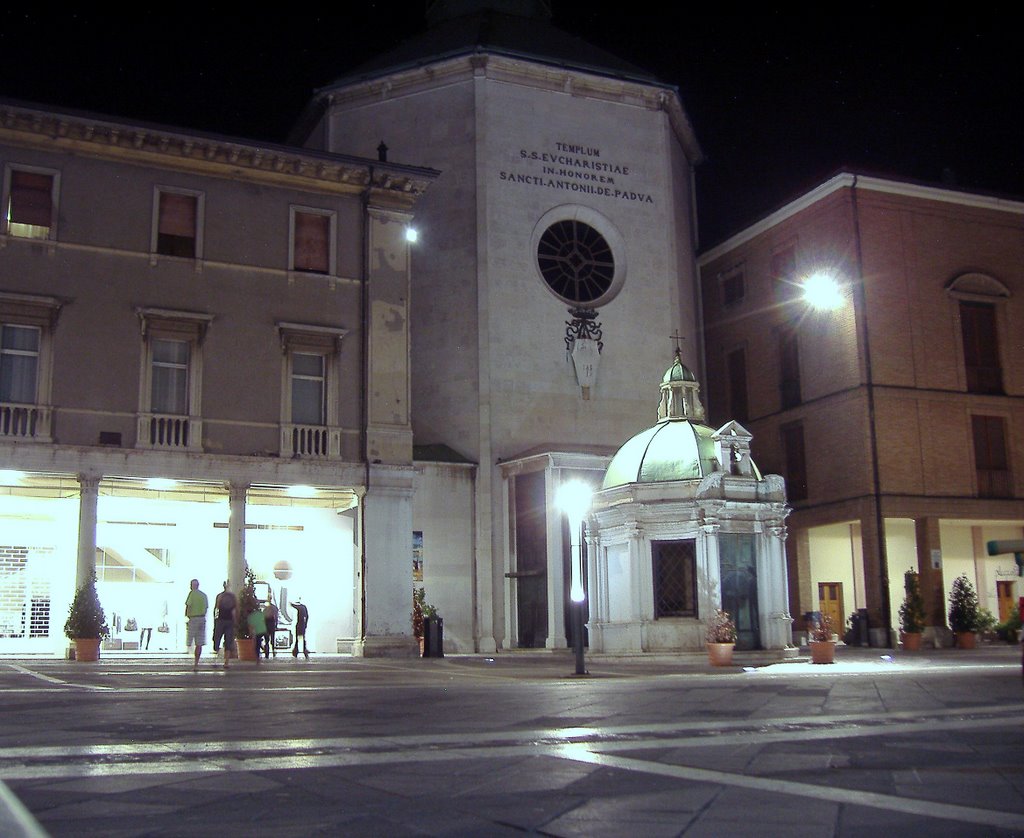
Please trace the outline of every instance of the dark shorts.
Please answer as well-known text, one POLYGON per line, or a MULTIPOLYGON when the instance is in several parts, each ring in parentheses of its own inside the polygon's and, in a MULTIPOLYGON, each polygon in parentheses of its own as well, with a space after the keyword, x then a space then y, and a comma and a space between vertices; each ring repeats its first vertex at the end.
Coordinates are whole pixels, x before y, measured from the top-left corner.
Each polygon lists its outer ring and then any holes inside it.
POLYGON ((222 638, 225 646, 229 650, 234 650, 235 646, 234 641, 234 624, 233 620, 226 620, 216 619, 215 624, 213 638, 214 649, 219 650, 222 638))

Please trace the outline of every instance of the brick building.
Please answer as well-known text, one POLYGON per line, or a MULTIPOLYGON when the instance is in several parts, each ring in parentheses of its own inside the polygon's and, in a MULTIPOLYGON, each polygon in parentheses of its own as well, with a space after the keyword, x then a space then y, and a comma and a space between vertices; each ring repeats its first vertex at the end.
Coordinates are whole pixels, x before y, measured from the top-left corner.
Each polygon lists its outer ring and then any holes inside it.
POLYGON ((1024 525, 1024 346, 1017 338, 1024 325, 1024 203, 842 172, 699 257, 709 400, 712 419, 736 418, 754 433, 754 456, 763 469, 786 475, 790 506, 788 550, 791 612, 826 611, 841 623, 856 609, 867 608, 873 643, 886 643, 885 628, 897 625, 905 569, 919 569, 931 626, 944 626, 948 592, 955 577, 965 573, 977 586, 983 607, 1004 618, 1020 593, 1013 556, 987 557, 984 542, 994 538, 1021 538, 1024 525), (835 308, 814 307, 803 294, 806 279, 817 274, 834 278, 840 295, 835 308))

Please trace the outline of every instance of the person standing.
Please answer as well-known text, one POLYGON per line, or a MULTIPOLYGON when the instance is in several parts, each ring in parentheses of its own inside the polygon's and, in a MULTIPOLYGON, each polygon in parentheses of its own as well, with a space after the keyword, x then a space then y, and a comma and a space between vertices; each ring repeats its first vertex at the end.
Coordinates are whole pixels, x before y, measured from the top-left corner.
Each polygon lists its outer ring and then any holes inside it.
POLYGON ((235 649, 234 638, 235 620, 237 601, 235 594, 229 591, 229 581, 223 581, 223 591, 215 598, 215 621, 213 637, 213 644, 215 656, 219 650, 219 646, 222 640, 224 645, 224 669, 229 668, 230 658, 235 649))
POLYGON ((256 609, 249 614, 247 618, 247 623, 253 642, 256 663, 258 664, 260 660, 260 650, 266 636, 267 628, 265 618, 262 610, 256 609))
MULTIPOLYGON (((263 609, 263 612, 266 623, 266 635, 265 658, 269 658, 272 652, 275 658, 276 655, 275 639, 279 616, 279 610, 269 595, 267 601, 263 609)), ((259 653, 259 649, 257 649, 257 656, 259 653)))
POLYGON ((293 657, 297 657, 299 650, 299 641, 301 637, 304 655, 307 660, 309 656, 308 646, 306 640, 306 635, 309 617, 307 608, 300 598, 291 603, 291 607, 296 609, 296 616, 295 639, 292 651, 293 657))
POLYGON ((187 619, 186 640, 186 648, 194 644, 194 671, 198 669, 198 665, 206 634, 206 616, 208 609, 208 598, 199 588, 199 579, 191 579, 190 590, 185 603, 185 615, 187 619))

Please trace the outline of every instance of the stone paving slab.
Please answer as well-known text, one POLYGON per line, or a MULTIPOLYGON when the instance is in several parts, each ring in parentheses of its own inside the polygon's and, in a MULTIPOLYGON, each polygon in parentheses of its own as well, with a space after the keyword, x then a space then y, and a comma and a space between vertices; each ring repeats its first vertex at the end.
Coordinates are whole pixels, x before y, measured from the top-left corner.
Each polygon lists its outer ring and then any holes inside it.
POLYGON ((338 835, 730 835, 851 835, 884 829, 896 835, 1024 835, 1024 727, 1020 723, 1022 691, 1018 650, 994 647, 970 653, 950 649, 884 660, 877 650, 839 649, 839 663, 825 668, 797 662, 714 670, 702 659, 630 662, 595 657, 591 677, 575 678, 569 655, 460 656, 428 661, 378 661, 329 656, 218 671, 212 665, 195 674, 185 659, 103 660, 97 665, 0 659, 0 777, 53 836, 338 835))

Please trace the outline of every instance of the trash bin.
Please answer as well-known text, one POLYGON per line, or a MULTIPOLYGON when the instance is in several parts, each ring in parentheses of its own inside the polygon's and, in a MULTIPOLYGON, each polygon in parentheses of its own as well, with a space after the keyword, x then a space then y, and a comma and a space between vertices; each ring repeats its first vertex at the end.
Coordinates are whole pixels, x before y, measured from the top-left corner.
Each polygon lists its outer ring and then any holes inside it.
POLYGON ((429 617, 423 619, 424 643, 423 657, 435 657, 439 658, 444 657, 443 646, 443 618, 437 617, 429 617))
POLYGON ((857 615, 859 616, 858 625, 858 641, 860 646, 864 647, 868 647, 870 643, 868 613, 868 609, 862 608, 857 610, 857 615))

